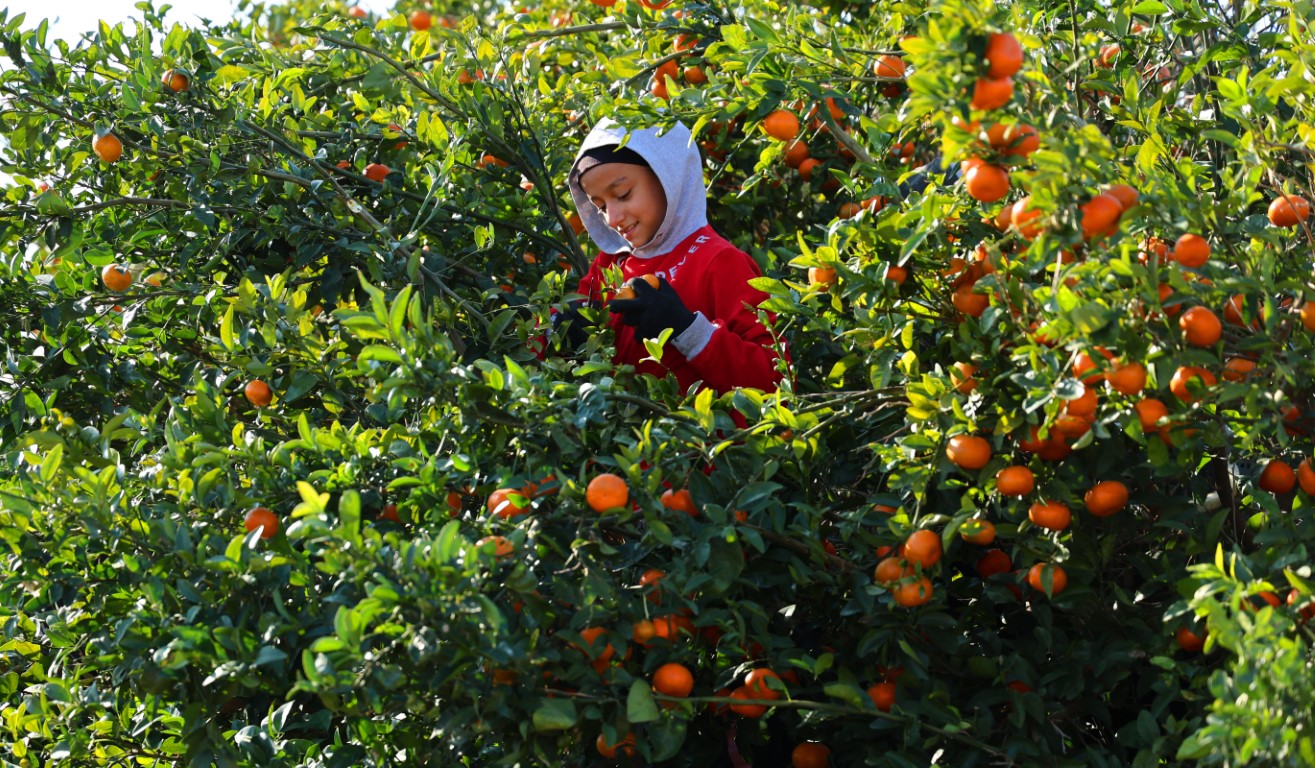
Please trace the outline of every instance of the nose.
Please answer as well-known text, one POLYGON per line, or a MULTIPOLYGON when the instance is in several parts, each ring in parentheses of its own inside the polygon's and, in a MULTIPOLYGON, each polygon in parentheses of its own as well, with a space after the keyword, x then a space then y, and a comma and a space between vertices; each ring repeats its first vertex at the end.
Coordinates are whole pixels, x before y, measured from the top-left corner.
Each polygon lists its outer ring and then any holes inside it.
POLYGON ((619 226, 623 219, 622 213, 619 205, 613 204, 608 206, 606 214, 607 218, 608 227, 615 229, 619 226))

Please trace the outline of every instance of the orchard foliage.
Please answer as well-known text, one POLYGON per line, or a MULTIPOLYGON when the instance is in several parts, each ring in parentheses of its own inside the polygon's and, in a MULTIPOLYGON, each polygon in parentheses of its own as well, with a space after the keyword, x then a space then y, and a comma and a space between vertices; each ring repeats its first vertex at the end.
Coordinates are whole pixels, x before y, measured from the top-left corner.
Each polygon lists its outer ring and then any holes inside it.
POLYGON ((9 764, 253 766, 783 765, 787 755, 849 766, 1315 764, 1315 686, 1311 647, 1315 300, 1309 208, 1315 113, 1310 4, 1140 2, 943 0, 902 4, 551 0, 529 8, 468 1, 374 16, 335 4, 246 5, 239 23, 167 30, 152 10, 135 29, 103 25, 72 42, 2 16, 0 261, 0 537, 4 543, 0 756, 9 764), (693 391, 613 365, 606 332, 573 351, 547 329, 595 252, 575 223, 563 179, 588 126, 608 114, 634 125, 684 120, 704 152, 713 225, 755 259, 788 363, 781 393, 693 391), (624 494, 604 499, 594 481, 606 472, 625 480, 624 494))

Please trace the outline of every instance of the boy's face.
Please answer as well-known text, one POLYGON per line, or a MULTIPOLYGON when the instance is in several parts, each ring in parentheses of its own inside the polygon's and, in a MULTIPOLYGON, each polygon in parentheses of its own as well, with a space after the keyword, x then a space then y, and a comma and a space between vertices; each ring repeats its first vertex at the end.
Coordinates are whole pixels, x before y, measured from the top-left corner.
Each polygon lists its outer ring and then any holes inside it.
POLYGON ((656 174, 649 167, 620 163, 609 163, 589 169, 580 180, 580 186, 591 201, 605 217, 609 227, 621 234, 632 247, 641 247, 653 239, 665 218, 667 206, 665 192, 656 174))

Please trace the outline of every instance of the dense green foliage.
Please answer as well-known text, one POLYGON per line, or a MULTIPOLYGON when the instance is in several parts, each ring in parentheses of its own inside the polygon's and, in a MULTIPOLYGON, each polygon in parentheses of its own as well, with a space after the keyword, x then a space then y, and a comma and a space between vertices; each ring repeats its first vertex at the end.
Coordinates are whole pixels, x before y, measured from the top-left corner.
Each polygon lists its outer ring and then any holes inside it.
POLYGON ((1314 199, 1315 51, 1310 4, 1142 2, 1113 10, 1093 0, 915 0, 889 8, 865 2, 592 3, 552 1, 511 11, 488 1, 438 7, 428 31, 410 28, 411 3, 380 19, 313 2, 247 7, 244 21, 201 29, 102 26, 79 41, 52 40, 0 15, 0 170, 12 177, 0 209, 0 624, 0 758, 6 765, 481 766, 605 764, 594 743, 635 735, 634 765, 725 766, 728 737, 757 768, 777 765, 802 740, 826 743, 834 766, 1315 764, 1311 610, 1314 477, 1277 494, 1258 485, 1265 464, 1309 460, 1315 349, 1311 230, 1271 225, 1265 210, 1281 192, 1314 199), (757 261, 790 368, 783 392, 690 393, 612 363, 608 333, 571 352, 543 333, 595 253, 573 230, 564 176, 589 125, 608 114, 641 126, 678 118, 694 129, 705 155, 713 225, 757 261), (943 542, 926 605, 902 608, 872 574, 877 562, 923 528, 943 542), (991 34, 1012 31, 1026 55, 1001 108, 970 108, 991 34), (976 157, 1009 168, 1008 196, 983 204, 952 174, 910 187, 915 167, 976 157), (1144 395, 1089 380, 1099 404, 1064 443, 1084 355, 1103 373, 1136 361, 1150 372, 1144 395), (748 671, 765 666, 787 678, 767 717, 746 717, 723 708, 748 671), (1130 184, 1141 196, 1102 236, 1083 235, 1084 205, 1110 184, 1130 184), (806 180, 761 125, 778 108, 797 112, 815 166, 806 180), (1178 310, 1199 304, 1224 318, 1222 339, 1201 347, 1183 341, 1178 310), (1204 235, 1211 259, 1192 270, 1155 257, 1153 240, 1204 235), (626 478, 631 502, 600 514, 586 503, 586 485, 603 471, 626 478), (694 695, 677 702, 650 689, 655 669, 672 661, 694 671, 694 695), (983 140, 993 123, 1035 125, 1040 149, 1016 154, 983 140), (967 470, 947 460, 946 445, 963 433, 989 440, 990 463, 967 470), (1089 488, 1115 479, 1131 490, 1131 503, 1106 518, 1090 514, 1089 488), (1170 393, 1182 365, 1200 365, 1221 379, 1196 402, 1170 393), (984 576, 972 521, 991 520, 1008 566, 984 576), (1023 194, 1042 212, 1038 237, 992 223, 1023 194), (1044 497, 1072 506, 1072 526, 1052 531, 1029 520, 1029 506, 1044 497), (1008 464, 1032 469, 1037 491, 1005 497, 994 478, 1008 464), (504 520, 485 506, 495 489, 518 489, 530 512, 504 520), (272 538, 243 528, 252 507, 270 508, 281 522, 272 538), (117 162, 98 161, 92 138, 112 131, 125 146, 117 162), (1143 396, 1166 403, 1166 421, 1143 426, 1135 407, 1143 396), (123 292, 103 285, 102 269, 117 262, 134 277, 123 292), (1046 562, 1065 569, 1067 590, 1050 575, 1030 587, 1028 568, 1046 562), (635 637, 653 619, 686 628, 671 639, 635 637), (257 408, 243 393, 253 379, 272 386, 273 404, 257 408), (1034 427, 1053 442, 1050 457, 1018 448, 1034 427), (1209 628, 1202 652, 1179 647, 1177 630, 1209 628), (880 712, 867 687, 894 681, 895 706, 880 712), (664 491, 689 489, 697 514, 669 509, 664 491), (907 61, 908 81, 873 67, 882 54, 907 61), (680 74, 655 96, 653 74, 670 60, 680 74), (829 291, 807 280, 809 266, 837 270, 829 291))

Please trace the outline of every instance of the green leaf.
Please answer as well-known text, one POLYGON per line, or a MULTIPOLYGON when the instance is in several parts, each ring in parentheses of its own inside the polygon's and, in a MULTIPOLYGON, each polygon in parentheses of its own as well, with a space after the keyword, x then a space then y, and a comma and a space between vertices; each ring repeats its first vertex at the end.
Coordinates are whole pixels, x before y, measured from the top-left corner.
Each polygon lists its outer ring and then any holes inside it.
POLYGON ((358 355, 358 361, 376 361, 393 364, 401 364, 403 360, 402 356, 392 347, 384 345, 375 344, 371 344, 364 347, 358 355))
POLYGON ((779 39, 775 31, 767 24, 751 17, 745 17, 745 23, 756 37, 769 43, 778 43, 779 39))
POLYGON ((864 701, 870 704, 871 700, 862 689, 855 685, 841 682, 828 684, 824 688, 824 693, 829 696, 840 699, 851 705, 858 707, 864 706, 864 701))
POLYGON ((39 195, 36 199, 36 205, 38 212, 44 215, 48 215, 63 216, 71 214, 72 210, 70 206, 64 200, 61 196, 48 191, 39 195))
POLYGON ((230 303, 221 321, 220 328, 220 339, 222 344, 226 351, 233 352, 237 350, 237 346, 234 336, 234 326, 235 304, 230 303))
POLYGON ((360 540, 361 505, 360 494, 354 490, 349 490, 343 493, 339 501, 338 510, 340 523, 339 530, 343 531, 344 535, 348 541, 355 542, 360 540))
POLYGON ((55 480, 63 461, 63 444, 56 444, 47 451, 40 468, 39 476, 43 483, 50 485, 55 480))
POLYGON ((539 732, 565 730, 571 728, 575 725, 577 718, 575 706, 571 701, 559 699, 545 699, 533 713, 532 719, 535 730, 539 732))
POLYGON ((659 725, 650 728, 648 734, 648 741, 653 752, 652 758, 656 762, 666 761, 680 753, 688 732, 688 723, 684 720, 671 718, 662 721, 659 725))
POLYGON ((1214 750, 1211 735, 1207 728, 1188 736, 1180 746, 1175 756, 1175 760, 1199 760, 1211 754, 1214 750))
POLYGON ((631 685, 627 699, 627 720, 633 724, 650 722, 658 719, 660 715, 648 683, 642 679, 636 679, 631 685))
POLYGON ((252 71, 240 66, 234 65, 224 65, 215 71, 214 81, 220 85, 228 85, 246 79, 254 74, 252 71))
POLYGON ((1127 11, 1131 15, 1145 15, 1156 16, 1163 15, 1169 12, 1169 8, 1163 3, 1156 0, 1143 0, 1127 11))
POLYGON ((283 399, 285 403, 295 401, 309 392, 320 383, 320 379, 315 374, 305 371, 298 371, 293 374, 292 379, 284 393, 283 399))

